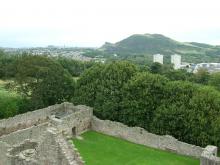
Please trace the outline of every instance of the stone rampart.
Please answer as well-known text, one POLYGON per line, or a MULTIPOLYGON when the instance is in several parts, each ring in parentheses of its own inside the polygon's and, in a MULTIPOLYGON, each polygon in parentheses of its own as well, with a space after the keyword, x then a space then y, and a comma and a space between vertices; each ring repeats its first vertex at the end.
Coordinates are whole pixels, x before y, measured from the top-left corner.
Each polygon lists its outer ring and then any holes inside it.
POLYGON ((0 165, 10 165, 8 159, 8 157, 6 155, 10 147, 7 143, 3 142, 0 141, 0 165))
POLYGON ((216 146, 212 146, 210 145, 206 147, 203 152, 200 158, 200 165, 220 165, 220 158, 218 157, 217 156, 217 148, 216 146))
POLYGON ((61 165, 59 164, 68 165, 82 165, 84 163, 77 150, 68 140, 68 139, 76 136, 90 129, 99 132, 124 139, 131 142, 155 148, 169 151, 184 155, 200 158, 200 165, 220 165, 220 158, 216 157, 217 153, 217 148, 213 146, 207 146, 204 150, 204 148, 179 141, 173 137, 168 135, 162 136, 150 133, 139 127, 129 127, 121 123, 107 120, 101 120, 93 116, 93 110, 89 107, 81 105, 75 106, 69 102, 57 105, 51 106, 50 107, 19 115, 8 119, 0 120, 0 165, 31 165, 46 164, 61 165))
POLYGON ((107 120, 101 120, 95 117, 93 117, 92 122, 92 130, 103 133, 109 135, 117 137, 139 144, 151 147, 169 151, 184 155, 191 156, 198 158, 200 157, 204 149, 198 146, 193 145, 189 144, 179 141, 173 137, 168 135, 162 136, 156 135, 148 132, 142 128, 138 127, 129 127, 121 123, 107 120))
POLYGON ((41 124, 37 126, 32 126, 32 127, 20 130, 19 130, 15 132, 9 133, 11 134, 4 135, 0 137, 0 141, 6 142, 8 144, 13 145, 18 144, 23 141, 27 139, 33 139, 37 141, 38 139, 39 141, 40 136, 42 136, 48 126, 48 123, 44 123, 42 124, 41 124))
POLYGON ((56 127, 60 130, 66 131, 65 132, 66 134, 72 136, 73 134, 78 135, 90 129, 91 123, 92 118, 93 114, 92 108, 85 106, 75 106, 78 108, 80 107, 81 110, 79 111, 77 111, 69 115, 64 117, 60 122, 58 121, 56 125, 56 127))
POLYGON ((92 108, 85 106, 81 105, 75 106, 71 103, 65 103, 38 110, 19 115, 8 119, 0 120, 0 165, 39 165, 43 164, 64 165, 80 165, 84 164, 76 148, 72 144, 68 142, 67 138, 71 138, 82 133, 90 129, 91 125, 92 116, 93 116, 92 108))
POLYGON ((85 106, 75 106, 71 103, 69 103, 65 102, 65 103, 55 105, 45 108, 22 114, 6 119, 0 120, 0 136, 14 132, 18 130, 24 129, 29 127, 39 125, 39 124, 47 122, 51 115, 53 115, 57 117, 57 118, 61 118, 69 115, 76 112, 81 111, 81 108, 87 107, 85 106))
POLYGON ((0 120, 0 136, 6 134, 8 134, 15 131, 26 128, 46 122, 48 120, 48 116, 50 116, 51 112, 62 108, 62 104, 58 105, 56 105, 41 109, 30 112, 25 113, 23 114, 17 115, 14 117, 13 117, 6 119, 0 120))

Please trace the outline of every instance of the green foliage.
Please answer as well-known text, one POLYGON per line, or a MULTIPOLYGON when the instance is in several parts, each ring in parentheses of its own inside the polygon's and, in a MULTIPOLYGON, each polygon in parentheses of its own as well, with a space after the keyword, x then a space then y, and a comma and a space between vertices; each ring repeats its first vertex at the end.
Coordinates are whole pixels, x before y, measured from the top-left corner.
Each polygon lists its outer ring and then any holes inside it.
POLYGON ((92 62, 83 62, 75 60, 69 58, 59 57, 57 60, 62 66, 64 68, 73 76, 76 77, 80 76, 85 70, 89 68, 93 65, 95 64, 92 62))
POLYGON ((194 95, 190 101, 190 106, 192 113, 190 113, 191 121, 191 128, 193 128, 193 131, 191 135, 193 137, 197 137, 197 140, 196 138, 192 139, 194 144, 199 144, 203 146, 207 145, 209 143, 218 146, 220 146, 220 138, 219 140, 220 134, 220 93, 212 88, 210 87, 200 87, 194 94, 194 95))
POLYGON ((161 75, 149 73, 145 71, 146 69, 139 71, 132 64, 121 62, 118 62, 105 65, 96 65, 89 69, 82 75, 78 81, 78 85, 74 100, 78 104, 85 104, 94 107, 94 112, 99 118, 114 120, 122 122, 130 126, 139 126, 144 128, 151 132, 159 134, 168 134, 172 135, 180 140, 205 147, 203 146, 210 144, 220 146, 220 125, 219 127, 220 116, 219 112, 220 106, 220 93, 212 87, 197 84, 192 82, 194 81, 205 84, 209 78, 209 74, 199 72, 199 74, 194 76, 183 70, 176 71, 169 68, 161 69, 157 69, 161 75), (183 80, 181 81, 171 81, 173 80, 183 80))
POLYGON ((93 67, 86 71, 78 81, 78 84, 76 90, 74 101, 76 103, 84 104, 95 107, 95 114, 102 118, 107 118, 117 120, 119 116, 119 112, 121 108, 120 103, 123 98, 122 89, 125 83, 136 73, 137 69, 134 65, 127 62, 114 62, 109 64, 103 65, 100 64, 93 67))
POLYGON ((47 57, 42 56, 38 56, 24 55, 18 61, 16 67, 17 73, 15 79, 19 86, 19 90, 26 98, 30 98, 32 108, 35 109, 40 108, 70 100, 73 94, 74 90, 74 82, 70 74, 58 63, 47 57))
POLYGON ((75 94, 74 93, 75 97, 73 99, 74 103, 79 104, 86 104, 86 105, 94 107, 98 86, 100 82, 101 76, 101 72, 104 68, 105 66, 102 64, 99 64, 95 65, 88 70, 85 71, 78 80, 77 83, 75 94))
POLYGON ((216 89, 220 91, 220 73, 218 72, 216 73, 214 73, 210 74, 210 78, 209 79, 208 84, 215 87, 216 89))
POLYGON ((191 135, 190 124, 191 124, 189 119, 192 112, 189 109, 189 103, 193 95, 197 88, 197 86, 191 83, 187 82, 177 81, 178 82, 173 81, 175 82, 170 82, 166 84, 165 88, 164 97, 161 104, 158 107, 155 113, 155 117, 153 123, 154 132, 158 134, 169 134, 174 136, 180 140, 190 141, 185 138, 186 136, 191 135))
POLYGON ((157 74, 162 73, 163 69, 163 65, 159 63, 156 62, 154 63, 150 66, 150 70, 152 74, 153 73, 157 74))
POLYGON ((131 79, 126 85, 123 91, 123 99, 122 106, 123 106, 122 110, 122 114, 121 118, 124 123, 131 126, 139 126, 144 128, 150 131, 151 129, 151 124, 154 117, 154 113, 157 108, 161 103, 160 103, 164 96, 164 87, 168 80, 164 77, 160 75, 155 75, 148 73, 140 73, 131 78, 131 79))
POLYGON ((186 70, 182 69, 176 70, 172 69, 167 71, 166 71, 163 73, 161 74, 163 75, 170 79, 170 80, 175 81, 181 80, 184 81, 194 81, 194 74, 192 73, 187 72, 186 70))
POLYGON ((1 80, 3 78, 11 78, 15 76, 16 72, 15 68, 15 64, 17 60, 17 56, 15 56, 9 55, 5 53, 2 51, 0 51, 0 76, 1 80))
POLYGON ((206 69, 202 69, 202 68, 198 70, 196 74, 195 72, 194 80, 197 84, 198 83, 206 85, 208 84, 210 74, 209 73, 206 69))
POLYGON ((199 160, 190 157, 179 155, 172 153, 143 146, 139 145, 117 138, 101 134, 93 131, 90 131, 82 134, 83 140, 75 139, 72 141, 77 148, 84 159, 87 165, 162 165, 160 164, 167 165, 199 165, 199 160))
POLYGON ((4 83, 1 80, 0 83, 0 119, 5 118, 7 118, 16 115, 20 110, 21 106, 23 102, 22 97, 17 94, 17 93, 6 90, 5 87, 4 83))

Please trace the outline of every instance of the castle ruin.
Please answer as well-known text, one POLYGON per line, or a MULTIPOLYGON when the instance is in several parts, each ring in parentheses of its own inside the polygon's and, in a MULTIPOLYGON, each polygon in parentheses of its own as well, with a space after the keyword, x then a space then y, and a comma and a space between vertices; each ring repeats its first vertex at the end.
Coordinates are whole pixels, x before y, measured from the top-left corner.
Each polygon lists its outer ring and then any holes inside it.
POLYGON ((208 146, 204 148, 179 141, 173 137, 168 135, 162 136, 156 135, 148 132, 142 128, 138 127, 129 127, 121 123, 107 120, 101 120, 93 116, 92 108, 81 105, 75 106, 70 103, 63 103, 42 109, 15 116, 11 118, 0 120, 0 165, 81 165, 85 164, 82 158, 72 142, 72 138, 79 135, 85 131, 92 130, 127 140, 139 144, 172 152, 179 154, 200 158, 200 165, 220 165, 220 160, 217 156, 217 147, 213 146, 208 146))

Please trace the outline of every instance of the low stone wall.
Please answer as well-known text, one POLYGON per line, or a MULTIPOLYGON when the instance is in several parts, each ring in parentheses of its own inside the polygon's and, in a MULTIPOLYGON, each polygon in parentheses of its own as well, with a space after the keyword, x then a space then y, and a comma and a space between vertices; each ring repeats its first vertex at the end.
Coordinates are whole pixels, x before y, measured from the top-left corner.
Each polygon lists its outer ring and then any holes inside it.
POLYGON ((7 119, 0 120, 0 136, 14 132, 18 130, 24 129, 35 125, 35 126, 48 121, 48 120, 51 115, 60 116, 65 115, 67 116, 71 114, 82 110, 80 109, 85 107, 87 106, 78 105, 80 106, 75 106, 71 103, 65 102, 65 103, 53 105, 46 108, 41 109, 33 111, 18 115, 15 116, 7 119))
POLYGON ((169 151, 184 155, 191 156, 198 158, 199 158, 204 150, 204 148, 179 141, 173 137, 168 135, 162 136, 156 135, 148 132, 142 128, 138 127, 129 127, 121 123, 107 120, 101 120, 93 116, 92 121, 92 130, 103 133, 109 135, 117 137, 139 144, 151 147, 169 151))
POLYGON ((50 116, 51 112, 54 111, 61 109, 63 105, 61 104, 57 105, 56 105, 41 109, 33 111, 18 115, 15 115, 17 116, 6 119, 0 120, 0 136, 6 134, 8 134, 17 130, 18 130, 30 127, 34 125, 38 125, 38 124, 46 122, 48 120, 48 116, 50 116))
POLYGON ((47 131, 46 135, 39 146, 36 151, 36 160, 38 160, 38 164, 41 165, 47 164, 50 165, 82 165, 84 164, 79 155, 74 149, 72 145, 65 139, 61 132, 55 128, 48 128, 47 131))
POLYGON ((67 136, 71 136, 80 134, 88 130, 91 126, 91 122, 93 114, 92 108, 85 106, 79 105, 81 106, 75 106, 75 111, 73 111, 73 113, 60 119, 55 118, 55 116, 51 116, 50 119, 50 123, 59 130, 62 130, 65 135, 67 136))
POLYGON ((8 150, 10 147, 7 143, 3 142, 0 141, 0 165, 10 165, 8 159, 8 157, 6 155, 8 151, 8 150))
POLYGON ((10 134, 1 136, 0 138, 0 142, 1 141, 5 142, 11 145, 13 145, 18 144, 27 139, 30 139, 39 140, 40 136, 42 136, 48 126, 48 123, 44 123, 42 124, 41 124, 37 126, 33 126, 29 128, 24 129, 16 131, 17 132, 13 132, 10 134))
POLYGON ((218 157, 217 156, 217 147, 215 146, 210 146, 210 145, 206 147, 203 152, 200 159, 200 165, 220 165, 220 158, 218 157))

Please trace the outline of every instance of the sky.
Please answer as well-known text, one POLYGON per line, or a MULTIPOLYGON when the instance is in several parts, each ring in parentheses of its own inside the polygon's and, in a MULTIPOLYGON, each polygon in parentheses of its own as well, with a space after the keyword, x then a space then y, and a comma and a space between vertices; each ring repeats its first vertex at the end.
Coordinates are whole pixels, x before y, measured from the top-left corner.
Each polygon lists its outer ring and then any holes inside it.
POLYGON ((0 0, 0 47, 32 47, 52 45, 61 46, 84 47, 98 47, 106 42, 110 42, 114 43, 134 34, 156 33, 165 35, 176 40, 184 42, 197 42, 220 45, 220 0, 0 0))

